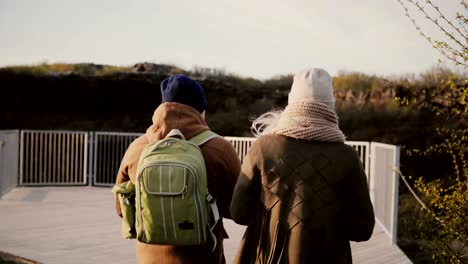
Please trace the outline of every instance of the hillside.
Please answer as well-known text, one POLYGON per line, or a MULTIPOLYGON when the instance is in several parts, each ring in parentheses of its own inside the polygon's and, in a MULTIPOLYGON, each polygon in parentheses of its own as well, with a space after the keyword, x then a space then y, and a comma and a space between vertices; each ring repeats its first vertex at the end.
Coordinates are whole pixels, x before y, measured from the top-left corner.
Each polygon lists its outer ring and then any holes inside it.
MULTIPOLYGON (((185 73, 199 81, 205 89, 208 98, 207 121, 212 128, 222 134, 235 136, 250 135, 250 123, 249 119, 271 109, 284 107, 287 101, 287 96, 292 80, 290 75, 281 76, 265 81, 261 81, 250 78, 242 78, 217 72, 209 69, 199 69, 191 72, 167 65, 140 63, 131 68, 126 68, 89 64, 65 65, 53 65, 30 67, 9 67, 0 69, 0 84, 6 92, 2 96, 0 129, 59 129, 109 131, 144 131, 149 124, 153 112, 160 102, 159 83, 166 77, 175 73, 185 73)), ((399 142, 394 136, 381 136, 382 123, 374 127, 368 119, 370 106, 389 106, 395 108, 393 100, 395 93, 392 89, 384 87, 374 89, 359 87, 350 88, 346 87, 336 91, 337 104, 341 125, 350 140, 372 140, 376 138, 392 143, 399 142), (355 113, 364 111, 366 118, 355 113), (364 127, 359 125, 365 123, 364 127)), ((376 120, 382 121, 393 129, 398 126, 393 122, 400 122, 398 115, 382 111, 376 120)), ((355 86, 362 84, 349 82, 355 86)))
MULTIPOLYGON (((161 99, 159 85, 163 79, 174 73, 184 73, 199 81, 205 89, 208 101, 207 122, 214 131, 226 136, 251 136, 250 130, 251 118, 270 110, 284 107, 287 102, 287 97, 292 81, 292 75, 285 75, 262 81, 251 78, 243 78, 215 70, 200 68, 189 71, 172 66, 147 63, 142 63, 128 68, 90 64, 60 64, 32 66, 8 67, 0 69, 0 85, 4 91, 0 108, 0 129, 38 129, 100 131, 143 132, 150 125, 153 112, 159 104, 161 99)), ((413 108, 402 107, 393 99, 406 90, 400 86, 390 85, 381 78, 358 73, 342 73, 333 79, 340 126, 349 140, 362 141, 377 141, 386 143, 410 146, 426 145, 437 140, 433 134, 435 128, 439 126, 457 126, 459 122, 442 119, 434 119, 433 114, 413 108)), ((429 158, 406 157, 402 162, 409 172, 421 175, 438 175, 445 170, 445 166, 421 166, 417 172, 406 161, 419 163, 429 158)))
MULTIPOLYGON (((0 125, 0 129, 59 129, 107 131, 127 131, 131 132, 144 131, 151 121, 152 114, 160 102, 159 83, 170 74, 168 66, 158 67, 154 70, 139 71, 136 65, 136 71, 116 72, 105 74, 81 74, 73 72, 35 73, 30 71, 11 69, 0 69, 0 85, 9 92, 3 95, 0 117, 3 121, 0 125)), ((223 134, 230 135, 240 135, 248 133, 249 129, 248 113, 256 114, 265 111, 274 106, 284 103, 285 93, 275 92, 269 96, 263 94, 261 86, 256 87, 245 85, 239 80, 234 79, 226 81, 215 78, 208 78, 200 76, 191 76, 200 81, 205 88, 208 100, 207 119, 210 125, 216 130, 223 134)))

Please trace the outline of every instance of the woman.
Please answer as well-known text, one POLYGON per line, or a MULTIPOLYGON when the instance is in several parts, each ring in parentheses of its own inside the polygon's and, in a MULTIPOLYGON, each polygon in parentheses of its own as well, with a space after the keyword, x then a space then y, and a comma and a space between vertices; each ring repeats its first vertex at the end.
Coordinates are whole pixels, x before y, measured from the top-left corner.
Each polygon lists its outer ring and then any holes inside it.
POLYGON ((345 144, 345 137, 339 128, 336 114, 334 108, 335 100, 330 76, 325 70, 318 68, 308 68, 295 74, 288 100, 288 104, 283 111, 265 113, 253 122, 252 129, 257 138, 245 157, 240 176, 236 183, 230 207, 231 216, 236 223, 247 226, 235 263, 352 263, 350 241, 365 241, 371 237, 375 221, 365 173, 357 153, 353 148, 345 144))

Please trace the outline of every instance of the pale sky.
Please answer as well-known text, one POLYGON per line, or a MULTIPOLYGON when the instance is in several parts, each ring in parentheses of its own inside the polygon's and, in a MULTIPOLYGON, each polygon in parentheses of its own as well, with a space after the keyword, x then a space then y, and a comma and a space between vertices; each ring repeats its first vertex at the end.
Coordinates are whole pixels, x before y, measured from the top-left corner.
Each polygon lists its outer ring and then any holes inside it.
MULTIPOLYGON (((353 71, 384 76, 423 72, 436 65, 439 54, 418 33, 405 14, 403 9, 396 0, 164 0, 78 0, 0 0, 0 66, 15 65, 28 65, 42 63, 92 63, 122 66, 130 66, 139 62, 167 63, 191 70, 195 66, 221 69, 244 77, 269 78, 275 75, 293 73, 307 66, 322 67, 334 75, 340 70, 353 71)), ((433 0, 452 13, 459 8, 459 0, 433 0)))

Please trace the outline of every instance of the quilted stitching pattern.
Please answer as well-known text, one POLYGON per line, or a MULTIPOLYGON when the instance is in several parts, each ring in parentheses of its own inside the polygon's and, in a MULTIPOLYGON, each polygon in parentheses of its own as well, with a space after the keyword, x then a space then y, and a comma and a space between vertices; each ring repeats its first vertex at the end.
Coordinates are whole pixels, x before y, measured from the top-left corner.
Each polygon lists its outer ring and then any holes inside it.
POLYGON ((265 205, 269 210, 276 205, 279 200, 281 200, 282 205, 286 205, 291 212, 302 222, 326 206, 336 201, 336 193, 332 187, 334 183, 333 180, 329 179, 325 176, 325 171, 330 165, 329 160, 322 154, 317 154, 310 161, 296 154, 293 154, 280 159, 271 170, 265 173, 262 178, 265 194, 265 205), (303 204, 307 204, 307 212, 302 211, 303 204))

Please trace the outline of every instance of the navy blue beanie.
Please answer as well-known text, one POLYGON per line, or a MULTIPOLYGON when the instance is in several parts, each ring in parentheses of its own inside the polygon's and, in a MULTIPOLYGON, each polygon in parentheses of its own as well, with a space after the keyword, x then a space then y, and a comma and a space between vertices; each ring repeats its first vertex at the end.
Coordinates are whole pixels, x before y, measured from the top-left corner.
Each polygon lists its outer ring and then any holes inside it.
POLYGON ((207 101, 206 100, 204 90, 199 83, 194 80, 183 74, 177 74, 167 78, 162 81, 160 86, 161 92, 162 103, 169 102, 175 102, 184 104, 192 107, 201 113, 206 110, 207 101))

